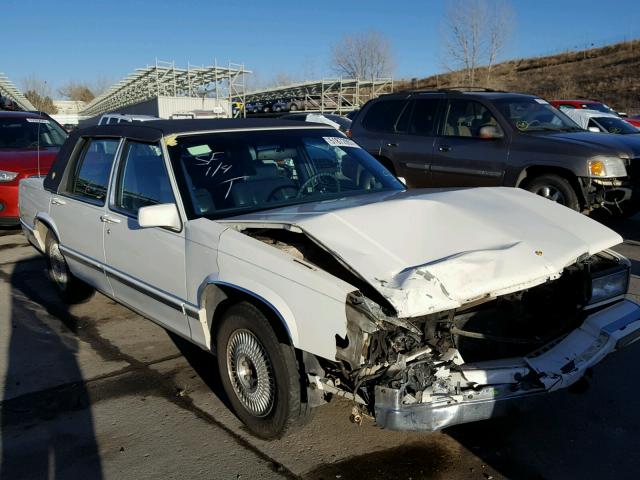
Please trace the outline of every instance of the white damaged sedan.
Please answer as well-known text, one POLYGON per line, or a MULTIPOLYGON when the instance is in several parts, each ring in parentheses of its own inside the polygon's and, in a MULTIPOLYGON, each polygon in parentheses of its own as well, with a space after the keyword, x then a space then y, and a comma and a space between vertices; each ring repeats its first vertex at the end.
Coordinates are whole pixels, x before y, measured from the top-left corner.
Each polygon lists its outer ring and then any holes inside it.
POLYGON ((573 384, 608 354, 634 342, 640 334, 640 306, 625 297, 631 273, 628 260, 608 249, 623 241, 615 232, 567 208, 518 189, 492 188, 408 191, 376 161, 348 138, 326 126, 267 120, 224 121, 196 120, 93 127, 72 133, 47 178, 22 180, 20 187, 21 223, 27 238, 47 256, 51 277, 69 302, 86 298, 94 288, 215 354, 224 389, 235 412, 256 436, 275 439, 305 421, 311 409, 337 396, 353 401, 352 417, 373 416, 381 428, 426 431, 497 416, 517 402, 573 384))

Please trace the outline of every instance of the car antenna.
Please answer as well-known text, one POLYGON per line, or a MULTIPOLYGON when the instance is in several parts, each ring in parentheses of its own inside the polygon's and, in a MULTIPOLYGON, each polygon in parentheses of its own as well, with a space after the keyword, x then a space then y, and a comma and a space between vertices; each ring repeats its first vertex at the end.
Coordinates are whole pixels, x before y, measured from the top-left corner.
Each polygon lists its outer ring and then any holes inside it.
POLYGON ((38 127, 37 128, 37 167, 38 177, 42 176, 41 175, 40 162, 40 127, 41 123, 39 120, 37 123, 38 127))

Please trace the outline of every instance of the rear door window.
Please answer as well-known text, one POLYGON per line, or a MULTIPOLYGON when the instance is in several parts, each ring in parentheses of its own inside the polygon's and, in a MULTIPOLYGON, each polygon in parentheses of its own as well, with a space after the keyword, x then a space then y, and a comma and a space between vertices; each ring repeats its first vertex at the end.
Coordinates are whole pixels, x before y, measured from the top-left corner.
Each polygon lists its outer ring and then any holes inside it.
POLYGON ((125 145, 121 158, 117 181, 113 208, 129 215, 137 216, 139 209, 146 206, 169 203, 175 203, 175 200, 161 149, 158 144, 151 144, 129 141, 125 145))
POLYGON ((111 169, 120 139, 91 139, 85 145, 76 164, 73 175, 70 181, 68 192, 75 196, 95 204, 104 205, 111 169))
POLYGON ((430 136, 435 135, 436 125, 436 117, 440 100, 436 98, 415 99, 411 117, 408 128, 408 133, 417 135, 430 136))
POLYGON ((384 133, 390 133, 394 132, 394 128, 400 114, 407 101, 403 100, 391 100, 379 101, 373 104, 367 111, 362 121, 362 125, 366 130, 384 133))

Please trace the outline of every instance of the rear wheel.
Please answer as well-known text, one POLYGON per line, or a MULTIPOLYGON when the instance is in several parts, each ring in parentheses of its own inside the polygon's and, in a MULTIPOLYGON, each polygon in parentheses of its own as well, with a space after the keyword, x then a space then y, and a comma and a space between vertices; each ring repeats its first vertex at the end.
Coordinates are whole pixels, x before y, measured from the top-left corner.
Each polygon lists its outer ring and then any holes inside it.
POLYGON ((296 111, 298 108, 296 104, 294 103, 293 102, 290 106, 290 111, 296 111))
POLYGON ((309 415, 308 404, 303 402, 298 365, 293 348, 279 339, 263 313, 253 305, 247 302, 243 302, 230 307, 223 316, 216 340, 218 366, 223 387, 235 412, 253 434, 264 439, 280 438, 290 429, 302 424, 309 415))
POLYGON ((64 302, 69 303, 79 303, 86 300, 93 294, 94 290, 91 286, 74 276, 69 269, 68 265, 61 251, 58 240, 52 232, 48 232, 45 241, 45 252, 49 276, 56 286, 60 295, 64 302))
POLYGON ((577 194, 567 179, 555 174, 546 174, 534 178, 527 183, 524 188, 529 191, 550 200, 568 207, 579 212, 580 206, 577 194))

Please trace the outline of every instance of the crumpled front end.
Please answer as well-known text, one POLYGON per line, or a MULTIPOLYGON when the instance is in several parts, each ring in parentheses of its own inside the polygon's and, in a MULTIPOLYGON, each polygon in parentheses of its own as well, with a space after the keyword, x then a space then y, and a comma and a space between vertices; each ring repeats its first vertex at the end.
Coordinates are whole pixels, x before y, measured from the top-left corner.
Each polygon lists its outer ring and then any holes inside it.
POLYGON ((609 354, 636 341, 640 336, 640 305, 624 298, 629 283, 629 262, 613 252, 606 251, 582 259, 564 269, 557 278, 495 297, 485 296, 456 308, 416 317, 400 318, 359 292, 352 293, 347 300, 347 332, 344 338, 337 336, 337 358, 341 369, 325 369, 323 382, 310 376, 310 381, 325 392, 338 393, 354 400, 356 413, 374 416, 379 427, 400 430, 431 431, 457 424, 490 418, 504 413, 516 403, 572 385, 583 377, 588 370, 609 354))
POLYGON ((624 300, 589 316, 581 326, 560 340, 546 345, 525 357, 463 365, 454 375, 441 373, 443 379, 435 382, 431 388, 420 393, 419 399, 401 388, 392 388, 388 386, 375 386, 375 419, 380 427, 395 430, 432 431, 458 424, 481 420, 503 415, 517 403, 531 399, 538 395, 570 386, 581 378, 589 368, 600 362, 607 355, 640 339, 640 306, 633 301, 624 300))

